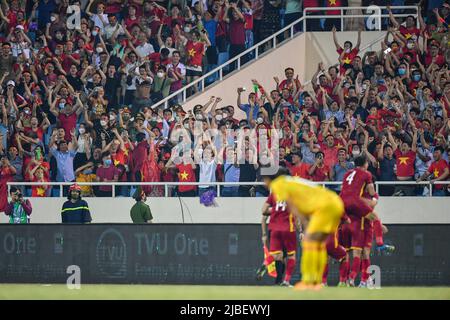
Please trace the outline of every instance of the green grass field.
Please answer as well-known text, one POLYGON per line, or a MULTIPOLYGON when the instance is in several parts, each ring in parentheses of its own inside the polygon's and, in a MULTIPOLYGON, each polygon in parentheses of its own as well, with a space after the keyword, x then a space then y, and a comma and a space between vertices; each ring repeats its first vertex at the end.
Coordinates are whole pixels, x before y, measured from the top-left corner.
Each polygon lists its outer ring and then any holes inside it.
POLYGON ((82 285, 80 290, 69 290, 65 285, 19 284, 0 284, 0 300, 9 299, 116 299, 124 300, 129 299, 150 299, 175 300, 179 299, 206 300, 228 300, 232 299, 241 300, 258 300, 273 299, 277 300, 314 299, 334 300, 345 299, 380 299, 384 300, 399 299, 406 300, 439 299, 450 300, 450 287, 387 287, 373 290, 356 288, 344 288, 328 287, 316 292, 296 292, 290 288, 263 286, 207 286, 175 285, 82 285))

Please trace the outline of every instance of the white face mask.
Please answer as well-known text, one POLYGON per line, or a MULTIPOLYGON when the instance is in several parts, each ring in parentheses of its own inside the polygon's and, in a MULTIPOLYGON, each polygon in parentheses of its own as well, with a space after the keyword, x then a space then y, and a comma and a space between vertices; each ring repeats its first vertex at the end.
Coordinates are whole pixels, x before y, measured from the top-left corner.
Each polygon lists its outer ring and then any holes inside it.
POLYGON ((225 120, 228 116, 228 114, 227 113, 223 113, 222 116, 225 120))
POLYGON ((97 36, 98 32, 95 30, 91 32, 93 33, 92 34, 94 37, 97 36))
POLYGON ((353 157, 356 157, 360 155, 360 151, 358 150, 353 150, 352 153, 353 157))
POLYGON ((79 128, 79 132, 80 134, 84 134, 85 132, 85 128, 79 128))
POLYGON ((195 118, 198 120, 202 120, 203 118, 204 117, 200 114, 196 114, 195 118))
POLYGON ((367 88, 367 84, 363 84, 362 87, 363 90, 366 90, 367 88))
POLYGON ((97 47, 96 50, 97 53, 99 53, 103 52, 103 48, 99 47, 97 47))
POLYGON ((56 21, 56 17, 52 16, 50 18, 51 22, 52 22, 56 21))
POLYGON ((100 121, 101 126, 106 126, 107 125, 107 121, 103 120, 100 121))
POLYGON ((184 31, 185 33, 189 33, 191 30, 191 28, 186 26, 185 28, 184 26, 184 31))
POLYGON ((259 124, 263 123, 263 118, 259 117, 257 119, 257 123, 259 124))
POLYGON ((110 121, 112 121, 116 119, 117 118, 113 115, 110 115, 109 118, 110 121))
POLYGON ((184 126, 185 129, 189 129, 189 123, 185 123, 184 126))
POLYGON ((157 75, 158 78, 163 78, 164 77, 164 73, 162 72, 158 72, 157 75))
POLYGON ((221 121, 223 117, 221 116, 223 115, 217 114, 215 117, 215 118, 217 121, 221 121))
POLYGON ((407 42, 407 47, 408 49, 412 49, 414 46, 414 44, 409 42, 408 44, 407 42))

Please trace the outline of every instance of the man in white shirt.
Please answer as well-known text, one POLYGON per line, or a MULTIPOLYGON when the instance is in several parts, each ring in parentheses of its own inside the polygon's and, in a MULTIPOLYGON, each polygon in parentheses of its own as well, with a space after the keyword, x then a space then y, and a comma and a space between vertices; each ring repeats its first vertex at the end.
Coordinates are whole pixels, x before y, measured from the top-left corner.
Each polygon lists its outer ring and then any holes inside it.
POLYGON ((89 3, 88 7, 86 8, 86 12, 90 17, 90 18, 94 23, 95 27, 99 28, 103 33, 105 29, 105 27, 108 23, 108 15, 104 13, 105 7, 106 6, 102 3, 97 4, 97 13, 93 14, 90 10, 91 6, 94 1, 90 0, 89 3))
POLYGON ((105 26, 105 33, 106 39, 108 39, 109 40, 116 31, 118 29, 116 36, 123 35, 125 34, 123 27, 119 24, 115 15, 113 14, 109 14, 108 16, 108 20, 109 24, 105 26))
POLYGON ((151 54, 155 52, 155 51, 152 45, 149 43, 146 35, 145 32, 140 32, 138 36, 138 40, 140 44, 140 45, 136 47, 136 51, 140 57, 140 58, 144 58, 151 54))

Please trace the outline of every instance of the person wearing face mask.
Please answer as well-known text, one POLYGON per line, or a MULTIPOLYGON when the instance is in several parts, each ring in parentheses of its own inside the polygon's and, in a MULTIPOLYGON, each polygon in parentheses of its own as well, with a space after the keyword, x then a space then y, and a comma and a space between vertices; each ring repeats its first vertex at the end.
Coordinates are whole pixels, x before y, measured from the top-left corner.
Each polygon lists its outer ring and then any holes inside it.
POLYGON ((71 186, 70 185, 68 199, 63 205, 61 211, 62 224, 83 224, 90 223, 92 220, 90 210, 87 202, 81 198, 81 194, 82 190, 80 186, 76 184, 71 186))
POLYGON ((129 130, 130 129, 131 119, 131 110, 127 107, 122 108, 124 109, 119 109, 119 127, 123 129, 129 130))
POLYGON ((85 123, 81 123, 78 129, 77 138, 78 146, 77 153, 74 159, 74 169, 77 170, 81 166, 85 165, 91 157, 92 153, 92 144, 93 140, 90 134, 90 131, 85 123))
MULTIPOLYGON (((95 167, 93 162, 89 162, 81 166, 75 171, 76 181, 77 182, 95 182, 96 180, 95 167)), ((90 197, 94 196, 93 187, 89 185, 83 185, 85 186, 81 186, 81 195, 84 196, 90 197)))
MULTIPOLYGON (((97 169, 96 174, 96 182, 117 182, 119 177, 119 172, 112 162, 111 154, 109 152, 105 152, 102 156, 102 160, 103 164, 97 169)), ((106 185, 104 186, 98 186, 98 188, 94 188, 97 197, 112 197, 112 187, 106 185)))
POLYGON ((75 129, 77 120, 79 116, 84 110, 84 106, 80 99, 80 93, 75 94, 76 99, 76 103, 73 107, 67 100, 59 99, 61 100, 56 99, 52 100, 53 98, 53 90, 51 90, 48 99, 48 103, 50 106, 50 111, 58 120, 61 125, 65 131, 65 139, 70 141, 71 137, 71 131, 75 129), (62 103, 63 100, 65 105, 60 105, 57 108, 57 103, 62 103))
POLYGON ((93 0, 89 0, 89 4, 86 8, 86 13, 94 23, 95 27, 99 28, 100 29, 102 33, 106 30, 103 28, 109 24, 108 15, 104 13, 105 9, 105 5, 102 3, 98 3, 96 13, 91 12, 91 7, 94 2, 93 0))
POLYGON ((173 83, 179 80, 177 76, 173 71, 173 69, 169 70, 170 74, 168 78, 165 66, 160 65, 157 71, 156 76, 153 80, 151 98, 154 104, 155 103, 161 100, 169 95, 172 83, 173 83))

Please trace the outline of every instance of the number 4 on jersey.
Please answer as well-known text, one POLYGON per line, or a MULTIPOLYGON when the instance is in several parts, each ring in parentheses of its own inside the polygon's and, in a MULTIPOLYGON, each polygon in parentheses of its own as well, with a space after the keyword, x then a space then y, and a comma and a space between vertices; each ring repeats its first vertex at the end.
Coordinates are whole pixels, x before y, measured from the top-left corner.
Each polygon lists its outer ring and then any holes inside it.
POLYGON ((350 173, 346 179, 347 184, 348 182, 348 186, 349 184, 350 186, 353 181, 356 174, 356 171, 353 171, 351 174, 350 173))

